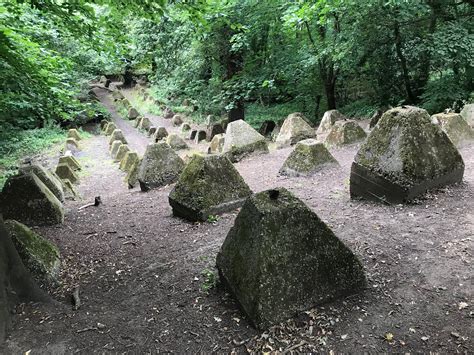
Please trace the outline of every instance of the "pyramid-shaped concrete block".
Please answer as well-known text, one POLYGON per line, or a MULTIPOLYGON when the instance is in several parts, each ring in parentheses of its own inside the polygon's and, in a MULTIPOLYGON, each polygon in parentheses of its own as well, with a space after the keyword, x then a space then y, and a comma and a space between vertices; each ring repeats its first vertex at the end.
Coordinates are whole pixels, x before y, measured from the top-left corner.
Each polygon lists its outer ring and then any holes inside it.
POLYGON ((208 216, 228 212, 241 206, 246 198, 252 194, 250 189, 228 158, 224 156, 208 156, 194 155, 181 174, 177 183, 169 195, 169 202, 173 209, 173 214, 191 221, 203 221, 207 220, 208 216))
POLYGON ((67 150, 75 152, 77 152, 81 150, 81 148, 77 140, 73 138, 68 138, 66 139, 65 148, 66 152, 67 150))
POLYGON ((404 106, 389 110, 384 114, 367 139, 362 145, 357 153, 351 168, 350 187, 351 197, 360 197, 372 200, 393 203, 400 203, 411 200, 429 189, 462 181, 464 170, 464 163, 460 154, 452 142, 439 126, 433 124, 427 111, 416 107, 404 106))
POLYGON ((65 163, 61 163, 59 164, 58 164, 55 170, 55 172, 59 177, 61 179, 67 179, 73 183, 74 184, 80 183, 79 182, 79 178, 77 174, 66 164, 65 163))
POLYGON ((176 134, 171 134, 166 137, 166 143, 174 150, 180 150, 187 149, 189 148, 187 144, 184 140, 183 138, 176 134))
POLYGON ((252 324, 258 328, 263 329, 287 319, 316 305, 355 293, 365 287, 366 281, 362 265, 358 259, 346 245, 338 239, 327 225, 301 201, 284 188, 256 193, 246 200, 225 240, 217 257, 217 265, 221 279, 236 299, 252 324))
POLYGON ((139 124, 138 128, 144 130, 144 131, 148 131, 152 125, 152 124, 149 118, 145 117, 143 117, 139 124))
POLYGON ((232 162, 236 162, 248 156, 256 154, 268 153, 269 152, 267 144, 264 137, 261 135, 247 123, 242 120, 238 120, 228 123, 226 131, 226 136, 223 151, 232 162))
POLYGON ((139 159, 137 152, 128 151, 123 158, 120 163, 119 169, 125 172, 129 172, 134 163, 139 159))
POLYGON ((110 122, 109 122, 106 127, 104 131, 105 135, 109 136, 110 135, 114 132, 117 128, 115 124, 116 123, 110 122))
POLYGON ((126 153, 130 151, 130 150, 127 144, 121 144, 114 159, 116 163, 117 162, 121 162, 124 157, 125 157, 126 153))
POLYGON ((461 147, 466 143, 474 139, 474 131, 469 125, 463 118, 460 114, 452 113, 440 113, 432 116, 432 122, 440 126, 442 130, 446 133, 451 140, 457 147, 461 147))
POLYGON ((285 120, 281 128, 275 142, 281 147, 287 146, 295 144, 299 141, 306 139, 315 137, 316 133, 314 129, 305 121, 304 116, 300 113, 291 113, 285 120))
POLYGON ((73 171, 81 170, 81 166, 80 164, 74 156, 70 154, 66 154, 68 155, 61 156, 59 159, 58 163, 64 163, 68 165, 73 171))
POLYGON ((139 128, 141 122, 143 118, 142 116, 138 116, 133 122, 133 126, 136 128, 139 128))
POLYGON ((337 110, 330 110, 325 112, 318 128, 316 133, 319 134, 328 134, 332 127, 337 121, 345 120, 348 118, 343 115, 337 110))
POLYGON ((119 140, 117 140, 113 142, 110 148, 110 153, 112 158, 115 159, 116 156, 120 147, 123 143, 119 140))
POLYGON ((23 174, 35 174, 43 183, 55 196, 60 202, 64 202, 64 194, 63 187, 61 181, 56 178, 53 174, 42 166, 38 164, 33 164, 29 165, 21 166, 20 171, 23 174))
POLYGON ((168 136, 168 133, 165 127, 159 126, 161 127, 158 127, 153 137, 154 142, 156 143, 164 139, 168 136))
POLYGON ((474 103, 470 103, 472 104, 466 104, 461 111, 461 115, 466 121, 470 126, 474 128, 474 103))
POLYGON ((56 246, 20 222, 13 220, 6 220, 5 226, 20 257, 24 265, 32 275, 37 283, 42 286, 51 287, 57 286, 59 282, 60 267, 61 263, 59 250, 56 246))
POLYGON ((171 148, 167 143, 153 143, 148 145, 139 168, 138 175, 138 181, 142 191, 147 191, 151 189, 161 187, 176 182, 184 167, 184 162, 171 148))
POLYGON ((286 160, 280 170, 280 174, 290 176, 310 176, 329 166, 339 166, 336 160, 322 143, 314 139, 307 139, 297 143, 295 148, 286 160))
MULTIPOLYGON (((137 118, 139 115, 139 113, 135 108, 131 107, 128 109, 128 113, 127 116, 129 120, 133 120, 137 118)), ((127 107, 130 105, 124 105, 127 107)))
POLYGON ((329 147, 339 147, 345 145, 353 144, 365 139, 367 135, 364 130, 360 127, 356 121, 352 120, 344 120, 335 122, 325 139, 324 144, 329 147))
POLYGON ((225 140, 225 134, 216 134, 212 139, 210 143, 209 149, 209 153, 213 154, 217 154, 222 152, 224 146, 225 140))
POLYGON ((31 226, 38 225, 50 225, 62 223, 64 220, 64 209, 61 203, 47 187, 41 181, 35 174, 22 174, 24 175, 13 176, 7 179, 0 196, 0 213, 2 213, 5 219, 14 219, 20 222, 31 226))
POLYGON ((82 139, 77 129, 69 129, 67 135, 68 138, 73 138, 77 141, 80 141, 82 139))
POLYGON ((138 177, 139 172, 142 160, 140 158, 131 163, 130 167, 126 174, 125 181, 129 189, 136 187, 139 184, 138 177))
POLYGON ((109 140, 109 145, 112 145, 113 142, 118 140, 122 142, 123 144, 127 144, 127 141, 121 129, 115 129, 112 134, 109 140))

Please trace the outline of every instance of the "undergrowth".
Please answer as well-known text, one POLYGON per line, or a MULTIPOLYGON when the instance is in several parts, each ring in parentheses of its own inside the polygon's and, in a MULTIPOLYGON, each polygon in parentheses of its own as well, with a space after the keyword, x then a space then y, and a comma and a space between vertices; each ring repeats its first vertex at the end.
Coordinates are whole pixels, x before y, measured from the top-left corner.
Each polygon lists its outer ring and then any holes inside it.
POLYGON ((44 128, 27 130, 21 130, 7 129, 0 131, 0 188, 3 188, 5 182, 8 177, 17 173, 17 169, 19 160, 27 156, 37 154, 43 152, 58 143, 65 140, 65 132, 57 126, 48 126, 44 128))

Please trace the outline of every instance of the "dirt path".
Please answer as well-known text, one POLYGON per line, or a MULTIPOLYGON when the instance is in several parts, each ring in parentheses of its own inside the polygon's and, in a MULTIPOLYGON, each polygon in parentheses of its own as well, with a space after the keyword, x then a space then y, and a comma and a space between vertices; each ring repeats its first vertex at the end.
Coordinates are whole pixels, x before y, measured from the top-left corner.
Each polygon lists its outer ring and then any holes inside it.
MULTIPOLYGON (((357 145, 332 151, 341 165, 310 178, 288 178, 278 176, 277 172, 291 149, 276 150, 267 155, 247 159, 235 165, 255 192, 278 186, 286 187, 306 202, 362 260, 369 279, 369 288, 361 294, 313 309, 286 323, 261 334, 250 327, 230 297, 220 287, 207 294, 202 289, 206 279, 202 273, 213 268, 216 254, 233 222, 235 213, 225 215, 216 223, 191 224, 172 216, 167 198, 171 186, 145 193, 126 189, 122 175, 107 153, 108 145, 105 137, 95 136, 85 142, 81 161, 86 167, 79 190, 86 201, 92 201, 94 196, 101 195, 104 204, 97 208, 77 209, 84 201, 68 202, 65 223, 60 226, 37 228, 41 234, 58 244, 65 262, 64 278, 66 304, 72 286, 80 284, 83 307, 73 312, 69 306, 54 312, 28 305, 19 307, 12 334, 2 353, 20 353, 32 349, 32 353, 111 353, 194 352, 296 349, 305 351, 372 352, 467 352, 473 348, 473 282, 472 278, 474 214, 474 144, 463 148, 461 152, 466 163, 465 182, 428 195, 416 204, 400 206, 387 206, 349 199, 348 186, 350 167, 357 145)), ((102 98, 134 149, 144 149, 150 140, 117 116, 106 96, 102 98)))

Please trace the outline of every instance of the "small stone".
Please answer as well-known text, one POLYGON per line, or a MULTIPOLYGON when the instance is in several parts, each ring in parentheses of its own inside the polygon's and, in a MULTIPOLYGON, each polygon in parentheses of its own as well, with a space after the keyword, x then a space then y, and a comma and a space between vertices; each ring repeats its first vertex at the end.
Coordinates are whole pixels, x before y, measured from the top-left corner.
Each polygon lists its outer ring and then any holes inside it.
POLYGON ((157 129, 157 127, 153 126, 149 128, 147 135, 150 137, 151 137, 156 133, 157 129))
POLYGON ((184 122, 183 124, 182 122, 181 128, 181 132, 185 133, 186 132, 187 132, 191 130, 191 127, 189 123, 184 122))

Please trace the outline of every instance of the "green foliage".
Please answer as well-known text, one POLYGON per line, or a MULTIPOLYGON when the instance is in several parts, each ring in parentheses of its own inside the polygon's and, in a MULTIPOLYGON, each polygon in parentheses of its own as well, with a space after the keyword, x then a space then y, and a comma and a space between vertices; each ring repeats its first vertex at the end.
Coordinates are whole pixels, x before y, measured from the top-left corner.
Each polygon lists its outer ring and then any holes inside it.
POLYGON ((48 126, 40 129, 22 130, 13 129, 11 130, 0 130, 0 188, 2 188, 8 176, 16 174, 19 160, 25 156, 36 154, 56 144, 64 142, 65 138, 65 132, 56 126, 48 126))
POLYGON ((201 291, 206 292, 204 293, 209 293, 210 290, 216 287, 218 279, 217 270, 214 268, 206 268, 201 271, 201 275, 204 279, 201 284, 201 291))

